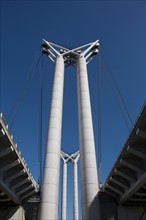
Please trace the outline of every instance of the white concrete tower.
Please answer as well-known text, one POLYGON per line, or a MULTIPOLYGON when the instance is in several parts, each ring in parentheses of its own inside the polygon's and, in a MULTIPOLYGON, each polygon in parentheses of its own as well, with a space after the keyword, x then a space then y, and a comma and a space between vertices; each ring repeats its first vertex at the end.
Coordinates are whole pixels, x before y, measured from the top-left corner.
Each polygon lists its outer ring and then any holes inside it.
POLYGON ((86 63, 87 58, 86 57, 93 55, 93 49, 94 47, 97 51, 98 46, 98 42, 99 41, 95 42, 91 45, 82 53, 81 54, 77 61, 77 74, 78 96, 78 108, 79 124, 79 128, 80 150, 80 159, 81 185, 82 207, 82 220, 86 220, 100 219, 100 216, 99 218, 92 216, 92 219, 91 218, 91 212, 93 200, 97 193, 99 188, 98 185, 97 169, 96 160, 95 146, 94 139, 93 127, 91 109, 90 98, 88 80, 87 67, 86 63))
MULTIPOLYGON (((81 189, 82 211, 82 220, 100 220, 99 207, 97 207, 96 219, 93 215, 91 216, 92 203, 98 191, 98 185, 96 161, 94 138, 92 120, 91 108, 89 90, 87 70, 87 64, 98 51, 99 44, 98 40, 74 49, 68 49, 50 42, 43 40, 43 51, 55 64, 55 70, 53 90, 52 97, 48 131, 46 151, 45 159, 44 174, 42 186, 40 210, 39 220, 58 220, 58 206, 59 184, 60 162, 61 129, 62 125, 62 109, 63 95, 64 73, 64 65, 77 67, 78 103, 79 132, 80 146, 80 159, 81 189)), ((78 220, 78 210, 77 171, 77 164, 74 163, 73 167, 74 178, 73 176, 74 184, 74 220, 78 220)), ((64 192, 62 196, 63 203, 62 210, 63 214, 62 220, 65 220, 66 216, 66 192, 65 190, 67 182, 67 165, 65 162, 63 170, 64 182, 63 188, 64 192)), ((73 153, 70 157, 68 154, 69 160, 75 160, 73 153)))
POLYGON ((80 154, 78 150, 72 157, 71 159, 73 164, 73 220, 79 220, 79 212, 78 197, 78 169, 77 164, 79 160, 80 154))
POLYGON ((62 196, 61 211, 61 220, 66 220, 67 218, 66 219, 67 209, 67 164, 69 160, 69 156, 62 151, 61 150, 61 154, 60 155, 63 162, 62 171, 62 196))
POLYGON ((60 164, 60 157, 61 139, 62 117, 63 92, 64 80, 64 60, 62 56, 54 49, 53 52, 52 51, 52 46, 50 45, 46 42, 44 42, 44 45, 46 49, 46 53, 50 53, 56 52, 55 65, 54 80, 52 96, 50 112, 47 138, 47 142, 45 156, 44 173, 41 192, 41 200, 40 207, 39 220, 54 220, 58 219, 58 206, 59 186, 60 164))

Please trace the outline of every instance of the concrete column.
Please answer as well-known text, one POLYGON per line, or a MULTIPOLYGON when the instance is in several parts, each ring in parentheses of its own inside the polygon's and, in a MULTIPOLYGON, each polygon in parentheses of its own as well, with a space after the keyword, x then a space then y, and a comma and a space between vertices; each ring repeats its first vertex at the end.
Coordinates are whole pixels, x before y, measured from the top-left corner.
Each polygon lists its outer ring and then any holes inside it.
MULTIPOLYGON (((79 128, 80 150, 80 163, 81 181, 81 185, 82 215, 82 219, 84 220, 88 220, 99 219, 101 218, 96 217, 95 219, 92 215, 92 219, 91 218, 89 213, 92 208, 92 203, 96 194, 97 194, 98 190, 97 168, 96 163, 96 159, 95 148, 94 139, 93 128, 91 111, 90 100, 89 89, 87 72, 86 61, 84 57, 80 57, 77 62, 77 72, 78 94, 78 106, 79 128)), ((97 211, 98 213, 98 208, 97 211)))
POLYGON ((61 220, 66 220, 66 211, 67 197, 67 163, 65 162, 63 162, 63 171, 62 186, 62 201, 61 216, 61 220))
POLYGON ((16 212, 14 213, 12 217, 8 218, 8 220, 25 220, 25 210, 20 206, 16 212))
POLYGON ((60 157, 61 139, 62 117, 63 92, 64 78, 64 61, 62 57, 58 57, 56 60, 55 69, 54 80, 52 96, 50 113, 47 140, 46 152, 45 156, 44 173, 42 187, 40 210, 39 220, 57 220, 58 218, 58 204, 59 188, 59 184, 60 162, 60 157))
POLYGON ((73 162, 73 218, 74 220, 78 220, 79 219, 78 206, 78 178, 77 163, 75 162, 73 162))

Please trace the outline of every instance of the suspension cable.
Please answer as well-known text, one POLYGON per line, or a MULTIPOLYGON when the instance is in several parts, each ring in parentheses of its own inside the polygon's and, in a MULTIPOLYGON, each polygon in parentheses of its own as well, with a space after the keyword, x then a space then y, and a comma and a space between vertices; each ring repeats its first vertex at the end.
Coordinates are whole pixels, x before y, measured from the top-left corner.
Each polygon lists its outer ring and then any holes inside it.
POLYGON ((126 118, 124 114, 124 112, 121 106, 122 104, 129 119, 132 126, 133 126, 133 122, 127 107, 126 103, 125 103, 119 88, 118 87, 111 71, 111 69, 110 71, 104 59, 103 60, 103 55, 102 57, 102 61, 107 71, 106 72, 106 73, 108 76, 111 82, 111 84, 113 87, 113 92, 115 89, 114 95, 116 99, 120 109, 121 114, 128 130, 129 132, 130 130, 130 129, 127 122, 126 118))
POLYGON ((113 83, 118 93, 122 103, 125 108, 127 114, 131 123, 132 126, 133 124, 133 122, 129 112, 126 104, 125 103, 121 93, 116 83, 114 78, 113 77, 112 73, 110 73, 110 76, 113 83))
POLYGON ((27 75, 26 80, 23 87, 23 91, 19 93, 19 95, 15 101, 13 105, 9 114, 8 115, 7 121, 9 121, 12 115, 16 105, 17 105, 17 103, 20 99, 21 98, 20 93, 22 95, 23 92, 26 86, 29 82, 32 76, 32 72, 33 74, 32 70, 38 58, 38 53, 34 60, 28 71, 27 75))
POLYGON ((10 125, 10 129, 11 129, 13 125, 17 115, 18 115, 18 113, 20 110, 22 103, 22 101, 24 101, 26 94, 30 85, 31 80, 33 79, 34 75, 35 74, 39 64, 41 56, 39 52, 39 56, 37 56, 37 57, 33 63, 28 73, 29 73, 28 78, 26 81, 22 92, 18 93, 20 94, 16 100, 13 106, 13 108, 12 108, 8 117, 8 122, 11 119, 11 124, 10 121, 9 123, 10 125), (14 115, 12 119, 10 118, 12 117, 13 113, 14 114, 14 115), (14 113, 15 112, 15 115, 14 113))

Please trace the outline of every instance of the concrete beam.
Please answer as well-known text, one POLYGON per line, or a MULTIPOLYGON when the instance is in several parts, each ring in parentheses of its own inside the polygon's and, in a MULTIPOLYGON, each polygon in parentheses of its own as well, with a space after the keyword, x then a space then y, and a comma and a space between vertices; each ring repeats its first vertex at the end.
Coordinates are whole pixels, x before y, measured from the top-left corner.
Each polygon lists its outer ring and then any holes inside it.
POLYGON ((122 180, 122 178, 118 178, 120 179, 114 177, 109 179, 111 180, 110 181, 115 183, 125 189, 129 189, 130 185, 131 184, 127 181, 122 180), (128 183, 127 184, 127 182, 128 182, 128 183), (129 186, 128 187, 128 185, 129 185, 129 186))
POLYGON ((105 188, 105 193, 112 197, 113 197, 117 199, 118 199, 120 195, 116 192, 111 189, 107 188, 105 188))
POLYGON ((144 185, 143 184, 142 189, 146 189, 146 185, 144 185))
POLYGON ((17 192, 15 193, 18 195, 20 195, 24 193, 29 190, 29 189, 34 188, 33 184, 28 185, 27 187, 23 188, 17 192))
POLYGON ((18 166, 16 165, 20 164, 20 160, 18 159, 16 159, 16 160, 8 164, 1 168, 0 169, 1 172, 7 171, 8 170, 15 166, 18 166))
POLYGON ((16 183, 10 188, 13 190, 14 190, 26 183, 30 183, 30 179, 28 177, 26 178, 21 180, 17 183, 16 183))
POLYGON ((0 192, 0 196, 2 196, 7 195, 3 192, 0 192))
POLYGON ((15 149, 11 146, 12 147, 9 147, 2 151, 0 151, 0 158, 1 158, 13 152, 14 150, 15 149))
POLYGON ((11 200, 17 204, 20 204, 20 197, 16 195, 12 189, 10 189, 8 185, 4 183, 2 179, 0 179, 0 187, 1 191, 3 191, 11 200))
POLYGON ((146 154, 145 154, 130 146, 128 146, 127 149, 127 151, 145 160, 146 160, 146 154))
POLYGON ((142 202, 146 203, 146 198, 130 198, 129 201, 136 202, 138 202, 140 205, 140 202, 144 203, 142 202))
POLYGON ((0 198, 0 202, 8 202, 12 200, 8 197, 9 198, 1 199, 0 198))
POLYGON ((127 160, 126 162, 126 160, 122 158, 120 161, 121 164, 137 172, 144 173, 145 171, 141 168, 136 165, 137 164, 132 163, 130 163, 132 162, 127 160))
POLYGON ((114 187, 116 186, 108 185, 108 189, 109 188, 113 191, 122 196, 123 194, 123 192, 117 188, 114 187))
POLYGON ((5 182, 9 182, 13 180, 22 175, 24 175, 25 171, 24 169, 19 171, 18 170, 14 170, 12 173, 12 170, 8 171, 8 174, 7 172, 5 177, 4 175, 3 181, 5 182))
POLYGON ((138 128, 136 132, 136 135, 144 139, 146 139, 146 132, 145 132, 138 128))
POLYGON ((146 192, 136 192, 135 195, 137 196, 144 197, 145 196, 146 198, 146 192))
POLYGON ((118 169, 115 169, 115 173, 116 173, 122 177, 130 181, 131 182, 136 182, 137 178, 137 176, 131 174, 126 172, 123 171, 125 170, 122 171, 118 169))
POLYGON ((139 176, 139 179, 134 183, 136 184, 131 185, 131 186, 125 193, 121 198, 121 202, 125 202, 127 200, 135 193, 137 192, 135 191, 138 191, 146 182, 146 173, 143 175, 139 176))
POLYGON ((0 138, 5 135, 5 132, 3 128, 0 130, 0 138))
MULTIPOLYGON (((21 196, 21 199, 22 201, 35 193, 35 190, 33 190, 26 192, 25 195, 21 196)), ((40 200, 39 201, 40 203, 40 200)))

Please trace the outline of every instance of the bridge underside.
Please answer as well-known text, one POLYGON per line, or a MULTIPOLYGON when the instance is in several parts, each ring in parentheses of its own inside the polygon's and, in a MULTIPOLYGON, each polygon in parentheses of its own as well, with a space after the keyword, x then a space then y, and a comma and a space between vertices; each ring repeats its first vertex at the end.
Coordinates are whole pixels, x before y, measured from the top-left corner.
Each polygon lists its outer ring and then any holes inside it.
POLYGON ((122 204, 146 204, 146 104, 145 104, 140 114, 139 115, 134 127, 133 128, 115 164, 106 181, 103 187, 103 192, 104 192, 110 195, 115 198, 116 198, 116 200, 122 204))
MULTIPOLYGON (((94 215, 98 215, 96 206, 99 200, 100 202, 101 220, 108 220, 113 219, 124 220, 128 218, 130 220, 142 220, 146 219, 146 103, 145 103, 129 136, 118 158, 102 188, 91 205, 91 210, 94 215)), ((29 170, 16 145, 1 115, 0 120, 0 213, 2 219, 9 219, 17 211, 20 206, 23 206, 26 211, 25 219, 35 219, 35 213, 37 214, 38 205, 39 200, 31 199, 37 197, 38 187, 29 171, 29 170)))
POLYGON ((7 125, 5 123, 4 119, 2 118, 2 114, 0 114, 0 213, 1 219, 9 219, 9 217, 13 215, 19 207, 19 206, 23 206, 30 197, 35 196, 36 196, 38 191, 38 187, 31 174, 25 162, 24 158, 22 158, 21 153, 18 149, 17 145, 14 140, 12 135, 11 135, 7 125))
POLYGON ((142 220, 146 219, 146 103, 145 103, 129 136, 119 156, 108 177, 96 198, 95 197, 94 206, 95 206, 97 198, 100 200, 100 204, 102 220, 116 219, 121 220, 126 219, 133 220, 137 220, 141 219, 142 220))

